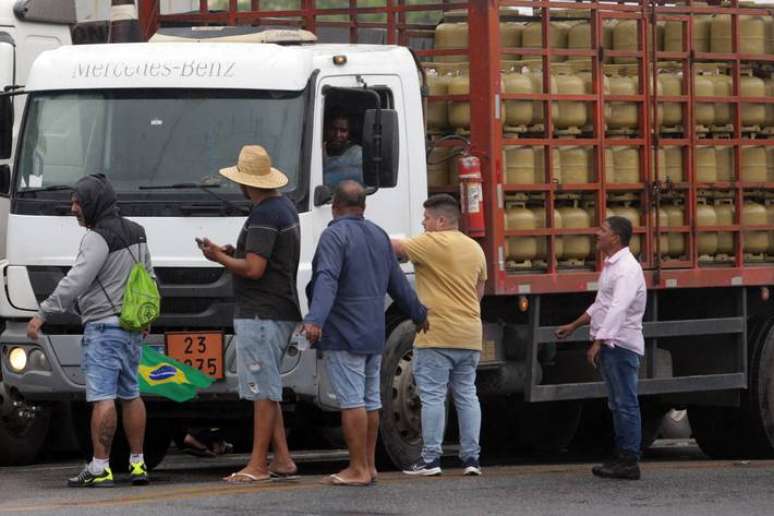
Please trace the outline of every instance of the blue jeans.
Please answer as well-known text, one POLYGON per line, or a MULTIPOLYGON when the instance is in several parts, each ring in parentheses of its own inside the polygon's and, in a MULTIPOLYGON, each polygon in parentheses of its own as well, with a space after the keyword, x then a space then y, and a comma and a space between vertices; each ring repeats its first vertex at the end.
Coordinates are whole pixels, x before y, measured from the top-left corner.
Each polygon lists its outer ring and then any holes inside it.
POLYGON ((479 441, 481 421, 481 411, 475 384, 476 370, 480 357, 480 351, 445 348, 414 348, 413 371, 416 384, 419 390, 422 407, 421 416, 423 444, 422 457, 425 462, 432 462, 442 456, 442 446, 445 429, 445 403, 448 390, 452 392, 459 422, 460 448, 459 456, 462 460, 471 459, 478 460, 480 452, 479 441))
POLYGON ((324 357, 326 368, 331 386, 336 396, 339 407, 343 410, 364 407, 367 412, 375 411, 381 409, 380 386, 381 354, 356 354, 343 350, 325 350, 324 357))
POLYGON ((620 347, 610 347, 603 345, 600 352, 600 371, 608 389, 608 406, 611 411, 614 426, 615 444, 618 449, 639 458, 641 443, 641 418, 638 397, 638 374, 640 363, 640 356, 634 352, 620 347))
POLYGON ((263 319, 234 319, 234 327, 236 335, 237 367, 240 398, 252 401, 261 400, 282 401, 282 382, 280 370, 282 359, 289 345, 291 334, 299 323, 287 321, 261 320, 263 319))
POLYGON ((131 400, 139 397, 138 376, 138 367, 142 350, 142 334, 138 332, 127 332, 120 327, 116 316, 104 320, 88 323, 84 327, 81 352, 81 366, 86 382, 86 401, 91 402, 119 399, 131 400))

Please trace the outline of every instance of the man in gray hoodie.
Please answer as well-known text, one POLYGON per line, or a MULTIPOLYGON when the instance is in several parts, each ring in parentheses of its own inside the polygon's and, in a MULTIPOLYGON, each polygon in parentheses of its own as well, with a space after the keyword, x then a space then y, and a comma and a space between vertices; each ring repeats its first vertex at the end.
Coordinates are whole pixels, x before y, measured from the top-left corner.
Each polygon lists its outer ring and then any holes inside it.
POLYGON ((91 435, 94 457, 80 474, 67 480, 70 487, 108 487, 113 485, 113 475, 109 465, 110 449, 117 425, 116 398, 121 400, 124 428, 130 448, 130 476, 133 484, 147 484, 148 476, 142 452, 146 421, 145 405, 139 395, 137 372, 141 354, 142 332, 125 331, 118 325, 124 290, 133 264, 141 261, 152 274, 151 262, 144 229, 140 225, 119 216, 114 189, 102 173, 81 178, 75 185, 71 201, 71 212, 87 230, 82 240, 73 266, 49 297, 40 304, 40 311, 28 322, 27 335, 36 341, 48 315, 70 311, 79 315, 84 325, 82 345, 82 368, 86 381, 86 400, 94 404, 91 419, 91 435))

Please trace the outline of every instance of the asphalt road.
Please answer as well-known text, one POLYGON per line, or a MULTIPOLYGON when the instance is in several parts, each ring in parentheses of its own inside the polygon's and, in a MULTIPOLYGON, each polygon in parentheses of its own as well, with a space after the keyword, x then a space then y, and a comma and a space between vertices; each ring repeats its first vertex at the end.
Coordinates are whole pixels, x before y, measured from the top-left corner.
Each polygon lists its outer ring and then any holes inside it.
POLYGON ((640 514, 697 515, 774 515, 774 461, 733 462, 706 460, 690 442, 666 442, 657 447, 643 463, 643 480, 636 482, 614 481, 594 478, 590 473, 591 464, 563 458, 561 462, 531 462, 485 467, 483 477, 463 477, 453 459, 448 460, 442 477, 416 479, 394 471, 381 473, 377 484, 367 487, 329 487, 317 483, 323 474, 337 471, 341 466, 336 451, 321 457, 300 456, 302 477, 299 481, 246 485, 230 485, 220 481, 221 477, 237 469, 246 458, 242 454, 214 459, 199 459, 173 454, 154 472, 151 486, 133 487, 123 482, 111 489, 72 489, 65 486, 64 479, 77 473, 81 465, 72 462, 21 468, 0 468, 0 515, 33 513, 70 514, 213 515, 243 514, 302 515, 473 515, 496 514, 555 515, 636 515, 640 514))

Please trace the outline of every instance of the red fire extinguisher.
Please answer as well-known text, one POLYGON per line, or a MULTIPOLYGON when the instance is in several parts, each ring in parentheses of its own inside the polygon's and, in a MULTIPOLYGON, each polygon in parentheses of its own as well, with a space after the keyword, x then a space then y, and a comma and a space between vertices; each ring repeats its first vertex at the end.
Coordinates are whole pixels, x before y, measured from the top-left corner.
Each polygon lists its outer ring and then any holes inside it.
POLYGON ((460 200, 462 215, 462 225, 465 232, 472 237, 483 237, 485 233, 485 226, 481 166, 480 160, 477 156, 465 155, 457 159, 457 168, 459 173, 460 187, 460 200))

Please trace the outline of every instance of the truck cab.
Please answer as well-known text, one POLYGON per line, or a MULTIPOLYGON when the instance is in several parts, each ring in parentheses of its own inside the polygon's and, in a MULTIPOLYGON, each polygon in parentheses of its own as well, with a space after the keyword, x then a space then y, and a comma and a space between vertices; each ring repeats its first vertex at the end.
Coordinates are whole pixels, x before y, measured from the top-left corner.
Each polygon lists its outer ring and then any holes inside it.
MULTIPOLYGON (((352 140, 364 148, 364 181, 369 191, 366 216, 397 237, 420 232, 421 204, 426 194, 425 151, 419 76, 409 50, 395 46, 284 44, 244 42, 196 43, 167 42, 69 47, 46 52, 34 63, 25 89, 28 98, 9 188, 8 259, 2 274, 7 286, 0 302, 0 312, 7 322, 1 338, 3 380, 29 400, 83 399, 84 379, 80 367, 81 324, 73 314, 50 317, 38 342, 26 338, 25 324, 73 263, 84 230, 69 213, 70 187, 83 175, 105 173, 116 190, 121 213, 144 226, 162 296, 162 314, 146 341, 177 359, 201 368, 218 379, 189 406, 193 414, 209 403, 222 413, 233 412, 237 402, 236 350, 232 343, 233 298, 230 273, 203 258, 194 239, 205 236, 220 244, 235 242, 250 207, 237 186, 220 177, 217 170, 234 164, 243 145, 261 144, 290 181, 283 193, 293 201, 300 215, 302 240, 298 290, 302 293, 311 276, 311 262, 319 235, 331 220, 330 193, 323 176, 325 118, 343 112, 350 120, 352 140), (373 142, 374 116, 394 127, 395 147, 381 138, 381 151, 373 142), (372 167, 379 152, 394 164, 390 173, 372 167), (8 360, 11 352, 28 357, 22 370, 8 360), (202 342, 202 348, 177 343, 202 342)), ((314 350, 287 354, 282 367, 286 398, 332 409, 336 406, 314 350)), ((161 417, 164 403, 149 403, 149 418, 161 417)))

